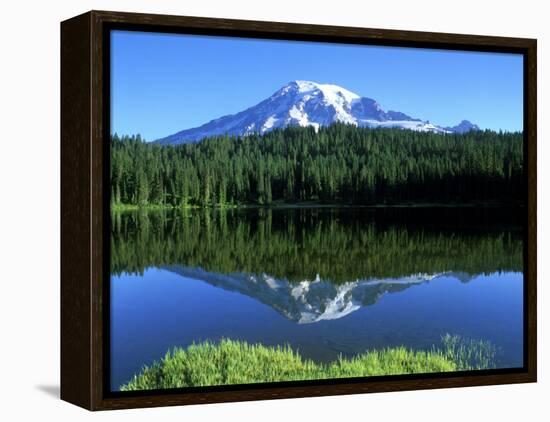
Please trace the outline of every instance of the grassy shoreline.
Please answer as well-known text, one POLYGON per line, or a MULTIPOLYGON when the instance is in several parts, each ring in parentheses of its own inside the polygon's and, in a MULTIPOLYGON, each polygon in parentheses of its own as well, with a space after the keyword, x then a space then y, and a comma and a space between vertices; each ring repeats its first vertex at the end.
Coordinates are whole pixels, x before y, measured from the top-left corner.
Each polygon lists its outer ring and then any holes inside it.
POLYGON ((288 346, 267 347, 260 344, 251 344, 241 341, 225 339, 216 344, 209 342, 192 345, 185 349, 175 348, 167 353, 162 359, 143 369, 127 383, 121 386, 121 391, 151 390, 157 389, 289 381, 328 379, 336 378, 447 372, 472 369, 486 369, 493 366, 495 350, 493 346, 486 341, 465 340, 457 336, 444 335, 442 339, 444 347, 427 351, 410 349, 399 347, 368 351, 355 357, 348 359, 342 357, 328 364, 316 363, 303 357, 288 346))
POLYGON ((176 206, 167 204, 163 205, 155 204, 117 204, 111 205, 111 211, 117 212, 124 211, 140 211, 173 210, 208 209, 285 209, 308 208, 410 208, 470 208, 521 207, 523 204, 514 203, 492 202, 468 202, 464 203, 456 202, 420 202, 382 203, 363 204, 329 203, 314 201, 303 201, 301 202, 275 202, 263 205, 257 204, 222 204, 200 205, 184 205, 176 206))

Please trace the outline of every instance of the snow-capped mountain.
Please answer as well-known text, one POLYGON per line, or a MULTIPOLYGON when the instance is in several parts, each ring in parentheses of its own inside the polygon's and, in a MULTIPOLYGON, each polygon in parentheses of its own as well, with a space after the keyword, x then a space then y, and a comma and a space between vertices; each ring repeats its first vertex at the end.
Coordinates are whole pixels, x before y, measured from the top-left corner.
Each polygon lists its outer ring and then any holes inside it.
POLYGON ((254 274, 242 273, 224 274, 206 271, 202 269, 182 266, 167 266, 162 269, 175 273, 184 277, 202 281, 215 287, 245 295, 271 307, 285 317, 300 324, 312 323, 324 320, 332 320, 341 318, 363 307, 375 304, 383 294, 402 291, 412 286, 428 282, 444 275, 453 277, 454 273, 418 274, 397 278, 358 280, 341 283, 334 283, 328 280, 323 280, 318 276, 312 280, 306 280, 296 283, 283 279, 278 279, 266 274, 254 274))
POLYGON ((236 114, 223 116, 198 127, 184 130, 156 141, 160 144, 169 145, 184 143, 197 142, 206 137, 220 135, 241 136, 256 133, 262 134, 273 129, 291 126, 311 126, 317 128, 339 122, 365 127, 394 127, 418 131, 442 133, 462 133, 469 130, 479 130, 477 126, 465 120, 455 127, 441 127, 396 111, 385 111, 375 100, 360 96, 340 86, 299 80, 288 83, 268 98, 256 105, 236 114))

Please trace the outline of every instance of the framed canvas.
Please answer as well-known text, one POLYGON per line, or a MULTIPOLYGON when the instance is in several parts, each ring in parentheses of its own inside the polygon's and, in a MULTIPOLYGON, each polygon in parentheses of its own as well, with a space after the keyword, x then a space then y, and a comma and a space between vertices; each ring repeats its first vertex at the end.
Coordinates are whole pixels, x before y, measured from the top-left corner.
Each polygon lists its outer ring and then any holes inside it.
POLYGON ((527 39, 95 11, 61 22, 61 399, 92 410, 516 383, 536 382, 536 40, 527 39))

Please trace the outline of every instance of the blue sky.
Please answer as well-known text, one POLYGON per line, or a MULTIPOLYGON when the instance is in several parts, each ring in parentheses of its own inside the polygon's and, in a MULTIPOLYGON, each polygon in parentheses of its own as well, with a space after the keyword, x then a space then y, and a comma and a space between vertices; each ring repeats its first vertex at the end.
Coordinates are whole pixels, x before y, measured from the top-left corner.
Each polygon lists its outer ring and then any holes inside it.
POLYGON ((496 53, 462 52, 406 48, 366 46, 252 39, 113 31, 111 41, 111 131, 121 134, 140 134, 149 141, 189 128, 198 126, 220 116, 235 113, 258 103, 292 80, 308 80, 339 85, 362 96, 373 98, 386 110, 395 110, 443 126, 452 126, 467 118, 483 128, 508 131, 523 130, 523 59, 521 55, 496 53))

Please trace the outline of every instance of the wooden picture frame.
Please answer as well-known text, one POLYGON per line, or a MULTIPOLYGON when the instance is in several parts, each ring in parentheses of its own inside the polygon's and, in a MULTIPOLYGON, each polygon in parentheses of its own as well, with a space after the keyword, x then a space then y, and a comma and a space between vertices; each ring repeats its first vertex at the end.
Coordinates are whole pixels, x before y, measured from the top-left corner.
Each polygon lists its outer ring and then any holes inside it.
POLYGON ((91 11, 61 23, 61 399, 90 410, 99 410, 332 395, 535 382, 537 377, 536 298, 536 106, 536 40, 528 39, 298 24, 98 11, 91 11), (370 378, 249 385, 228 389, 197 389, 126 394, 111 393, 104 377, 109 365, 106 346, 109 318, 105 288, 109 265, 108 157, 109 115, 109 31, 115 29, 182 33, 338 43, 412 47, 491 52, 512 52, 524 56, 524 155, 526 206, 525 211, 524 276, 524 367, 520 369, 479 371, 475 373, 432 374, 409 376, 387 376, 370 378))

